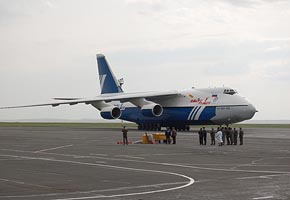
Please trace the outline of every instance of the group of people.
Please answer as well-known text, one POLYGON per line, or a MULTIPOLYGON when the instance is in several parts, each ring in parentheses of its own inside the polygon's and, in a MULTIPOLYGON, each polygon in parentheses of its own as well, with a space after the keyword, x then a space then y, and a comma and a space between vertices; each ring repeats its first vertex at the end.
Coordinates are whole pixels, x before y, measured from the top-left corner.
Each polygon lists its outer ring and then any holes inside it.
MULTIPOLYGON (((171 137, 174 145, 175 143, 176 145, 176 140, 177 132, 175 128, 176 127, 169 128, 171 127, 167 127, 166 131, 165 132, 166 139, 165 142, 166 144, 170 144, 171 142, 171 137)), ((124 145, 128 145, 128 130, 124 125, 122 129, 123 139, 123 143, 124 145)), ((147 133, 146 134, 147 136, 147 133)))
MULTIPOLYGON (((218 127, 216 131, 215 131, 213 127, 210 132, 211 141, 211 145, 215 145, 217 140, 218 145, 221 146, 225 145, 225 143, 228 145, 237 145, 238 143, 238 137, 239 139, 239 144, 243 146, 243 139, 244 133, 242 129, 243 128, 239 128, 239 132, 236 128, 226 127, 218 127)), ((165 143, 170 145, 171 141, 171 137, 174 145, 175 143, 176 145, 176 140, 177 132, 175 128, 176 127, 169 128, 171 127, 167 127, 165 133, 166 138, 165 143)), ((199 141, 200 145, 206 145, 207 143, 207 131, 204 126, 203 128, 202 128, 198 131, 199 137, 199 141)), ((122 130, 123 136, 123 144, 129 145, 128 144, 128 129, 124 126, 122 130)))
MULTIPOLYGON (((239 128, 239 131, 235 128, 232 129, 231 127, 218 127, 216 132, 213 127, 210 132, 211 141, 211 145, 215 145, 215 141, 217 141, 219 146, 221 146, 225 145, 225 142, 228 145, 237 145, 238 143, 238 137, 239 139, 240 145, 243 145, 243 139, 244 133, 242 129, 243 128, 239 128)), ((198 131, 199 137, 199 141, 200 145, 206 145, 207 141, 207 132, 205 128, 205 126, 198 131)))
POLYGON ((176 127, 169 128, 171 127, 167 127, 165 133, 166 138, 166 142, 164 143, 169 144, 171 143, 171 137, 173 141, 173 144, 176 144, 176 140, 177 132, 175 128, 176 127))

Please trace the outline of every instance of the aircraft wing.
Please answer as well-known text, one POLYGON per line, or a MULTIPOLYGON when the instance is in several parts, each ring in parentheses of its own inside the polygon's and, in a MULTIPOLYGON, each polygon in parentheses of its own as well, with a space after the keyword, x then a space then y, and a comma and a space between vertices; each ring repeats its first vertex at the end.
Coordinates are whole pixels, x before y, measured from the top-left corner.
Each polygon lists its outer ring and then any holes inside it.
POLYGON ((91 104, 102 101, 108 102, 113 101, 130 102, 134 100, 134 99, 143 98, 148 98, 152 97, 157 98, 168 96, 174 96, 179 94, 179 92, 177 91, 164 91, 160 92, 150 92, 130 93, 117 93, 100 95, 92 98, 55 98, 55 100, 66 100, 64 101, 57 101, 50 103, 37 104, 27 105, 14 106, 0 107, 0 109, 22 108, 29 107, 50 106, 56 107, 57 106, 65 104, 71 105, 75 105, 80 103, 91 104))

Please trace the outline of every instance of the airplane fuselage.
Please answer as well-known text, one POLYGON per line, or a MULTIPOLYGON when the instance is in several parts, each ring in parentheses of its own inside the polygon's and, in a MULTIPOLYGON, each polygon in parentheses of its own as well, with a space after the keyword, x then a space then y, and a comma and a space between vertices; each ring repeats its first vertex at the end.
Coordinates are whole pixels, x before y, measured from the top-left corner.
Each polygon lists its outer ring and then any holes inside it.
POLYGON ((230 88, 205 88, 203 89, 193 89, 181 91, 180 90, 179 95, 166 97, 161 99, 147 98, 146 99, 154 102, 163 106, 163 112, 161 116, 156 116, 150 117, 146 116, 141 112, 141 108, 129 102, 123 103, 118 103, 114 102, 113 105, 119 107, 122 112, 119 119, 134 122, 138 124, 140 129, 158 129, 161 127, 173 126, 183 130, 190 125, 208 125, 215 124, 219 125, 237 123, 252 118, 256 111, 255 107, 244 98, 240 96, 230 88))

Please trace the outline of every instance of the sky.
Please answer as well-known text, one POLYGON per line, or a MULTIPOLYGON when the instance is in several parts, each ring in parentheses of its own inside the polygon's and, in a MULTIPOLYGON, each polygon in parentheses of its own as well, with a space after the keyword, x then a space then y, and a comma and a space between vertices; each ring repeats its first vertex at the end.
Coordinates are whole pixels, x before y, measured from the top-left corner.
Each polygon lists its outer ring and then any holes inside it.
MULTIPOLYGON (((116 76, 125 80, 123 88, 126 92, 188 89, 194 87, 202 88, 228 86, 233 88, 252 102, 259 111, 253 119, 258 120, 289 120, 290 104, 290 1, 286 0, 178 0, 36 0, 0 0, 0 106, 10 106, 52 102, 52 97, 92 97, 98 95, 100 91, 95 54, 100 53, 105 55, 116 76)), ((26 119, 64 119, 68 120, 89 119, 101 119, 99 112, 91 106, 78 104, 74 106, 65 105, 57 107, 46 107, 0 110, 0 121, 26 119)))

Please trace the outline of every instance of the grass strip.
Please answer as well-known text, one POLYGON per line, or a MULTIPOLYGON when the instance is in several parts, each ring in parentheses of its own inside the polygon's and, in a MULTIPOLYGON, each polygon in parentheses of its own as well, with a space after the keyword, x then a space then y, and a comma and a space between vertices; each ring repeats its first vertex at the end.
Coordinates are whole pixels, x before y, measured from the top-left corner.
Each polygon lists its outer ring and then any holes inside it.
MULTIPOLYGON (((137 128, 137 125, 133 123, 81 123, 60 123, 52 122, 54 123, 48 122, 0 122, 0 127, 61 127, 90 128, 121 128, 124 124, 126 127, 133 128, 137 128)), ((290 124, 232 124, 231 127, 240 128, 238 127, 247 128, 290 128, 290 124)), ((208 129, 212 128, 216 128, 219 126, 213 125, 214 126, 207 125, 209 126, 204 126, 208 129)), ((197 125, 199 126, 191 126, 191 129, 195 129, 200 127, 204 127, 201 125, 197 125)))

